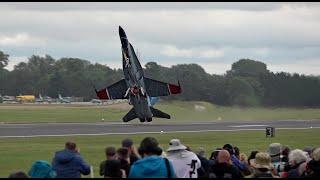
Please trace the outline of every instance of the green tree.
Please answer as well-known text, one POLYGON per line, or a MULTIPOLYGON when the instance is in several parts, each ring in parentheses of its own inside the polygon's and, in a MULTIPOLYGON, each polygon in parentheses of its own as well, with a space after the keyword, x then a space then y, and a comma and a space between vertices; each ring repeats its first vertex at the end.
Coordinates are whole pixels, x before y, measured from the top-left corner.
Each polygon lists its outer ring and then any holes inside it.
POLYGON ((257 75, 268 73, 267 67, 266 64, 262 63, 263 62, 247 59, 240 59, 240 60, 232 64, 232 70, 227 72, 228 75, 241 76, 259 76, 257 75))
POLYGON ((253 87, 244 79, 240 77, 234 77, 228 80, 227 90, 229 97, 229 101, 230 105, 253 106, 258 104, 258 101, 255 95, 255 93, 253 87))
POLYGON ((9 55, 4 53, 5 52, 0 51, 0 69, 2 69, 6 66, 8 65, 9 59, 9 55))

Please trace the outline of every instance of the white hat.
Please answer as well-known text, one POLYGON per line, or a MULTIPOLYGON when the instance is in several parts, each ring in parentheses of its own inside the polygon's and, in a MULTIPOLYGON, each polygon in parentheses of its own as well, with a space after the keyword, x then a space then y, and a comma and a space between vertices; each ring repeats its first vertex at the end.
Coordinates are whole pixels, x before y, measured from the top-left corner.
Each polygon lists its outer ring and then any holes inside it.
POLYGON ((170 139, 169 148, 168 147, 167 151, 184 150, 187 149, 185 145, 184 147, 183 143, 182 145, 179 139, 172 139, 171 141, 170 139))

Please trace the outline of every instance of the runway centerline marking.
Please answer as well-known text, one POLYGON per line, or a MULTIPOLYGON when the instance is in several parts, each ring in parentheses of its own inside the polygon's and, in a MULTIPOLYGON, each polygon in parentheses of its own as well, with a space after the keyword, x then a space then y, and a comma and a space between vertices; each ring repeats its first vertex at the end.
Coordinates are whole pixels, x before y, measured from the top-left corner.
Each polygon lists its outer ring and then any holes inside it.
MULTIPOLYGON (((167 131, 161 132, 157 131, 151 132, 138 132, 120 133, 104 133, 86 134, 68 134, 50 135, 36 135, 18 136, 0 136, 0 140, 2 138, 24 138, 43 137, 58 137, 77 136, 92 136, 111 135, 125 135, 144 134, 161 134, 180 133, 188 133, 207 132, 226 132, 245 131, 261 131, 266 129, 233 129, 229 130, 225 129, 226 130, 207 130, 185 131, 167 131)), ((277 128, 275 129, 290 130, 300 130, 316 128, 320 128, 320 127, 309 127, 305 128, 277 128)))
POLYGON ((237 128, 240 127, 238 128, 245 127, 263 127, 268 125, 237 125, 235 126, 227 126, 229 127, 233 127, 237 128))

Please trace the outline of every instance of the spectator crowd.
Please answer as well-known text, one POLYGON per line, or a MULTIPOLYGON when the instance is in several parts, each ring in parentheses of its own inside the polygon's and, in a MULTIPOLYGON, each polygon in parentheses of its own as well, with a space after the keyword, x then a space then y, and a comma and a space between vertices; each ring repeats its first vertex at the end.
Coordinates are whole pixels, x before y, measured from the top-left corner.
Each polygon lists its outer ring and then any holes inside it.
MULTIPOLYGON (((124 139, 121 144, 121 148, 110 147, 106 147, 105 152, 105 160, 100 163, 99 170, 99 175, 108 178, 295 178, 320 177, 320 147, 299 149, 292 149, 279 143, 271 143, 265 152, 252 151, 249 156, 241 152, 239 148, 230 144, 225 144, 223 147, 217 148, 212 152, 210 157, 206 157, 205 149, 200 148, 193 151, 178 139, 174 139, 170 140, 168 149, 164 151, 159 145, 158 141, 152 137, 146 137, 141 142, 139 148, 136 149, 131 139, 124 139)), ((92 171, 92 167, 88 165, 80 153, 80 151, 75 142, 70 141, 65 143, 65 149, 55 153, 51 163, 44 160, 39 160, 34 162, 27 174, 23 171, 13 172, 9 175, 9 178, 81 178, 81 175, 89 175, 92 171)))

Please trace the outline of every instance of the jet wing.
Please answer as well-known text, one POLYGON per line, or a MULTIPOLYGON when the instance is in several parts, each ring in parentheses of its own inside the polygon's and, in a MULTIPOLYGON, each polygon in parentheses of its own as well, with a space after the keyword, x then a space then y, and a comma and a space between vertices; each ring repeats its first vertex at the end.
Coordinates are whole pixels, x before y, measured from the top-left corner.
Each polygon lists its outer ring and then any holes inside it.
POLYGON ((100 100, 101 99, 128 99, 125 96, 126 92, 128 88, 124 78, 121 80, 109 86, 98 91, 96 89, 96 93, 100 100))
POLYGON ((154 97, 163 96, 167 96, 173 94, 177 94, 181 93, 181 89, 180 84, 178 85, 176 85, 159 81, 148 78, 145 77, 144 79, 145 81, 146 91, 149 96, 154 97))

